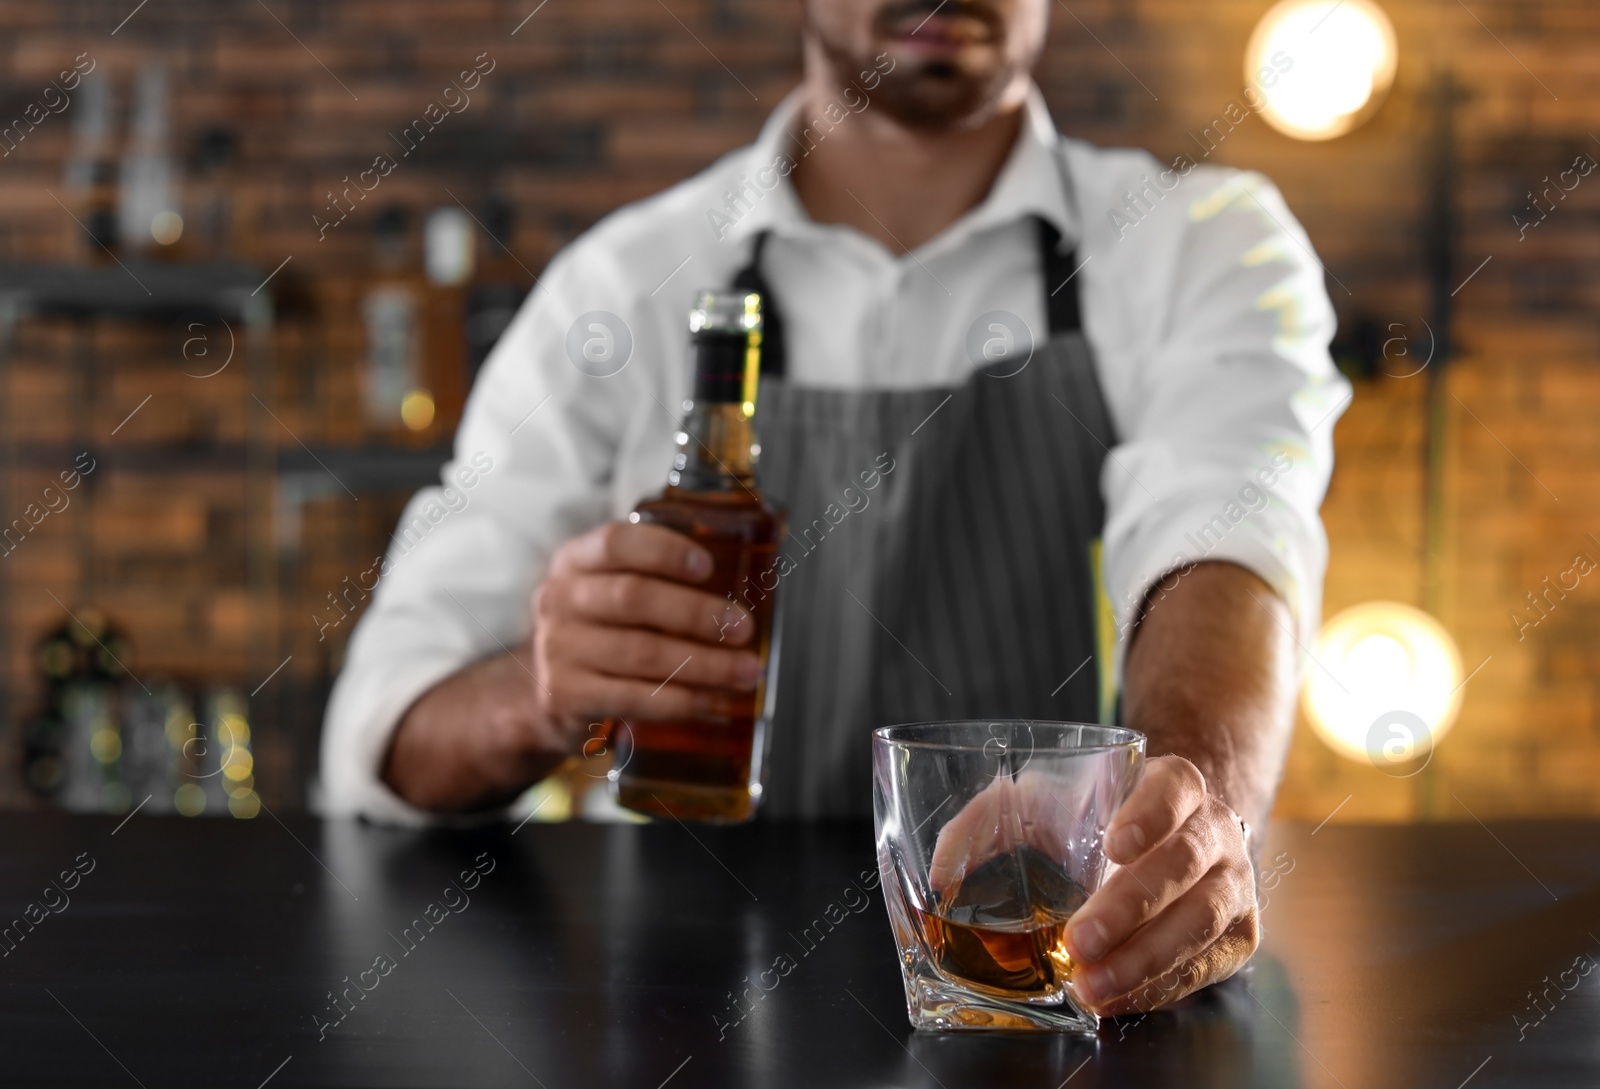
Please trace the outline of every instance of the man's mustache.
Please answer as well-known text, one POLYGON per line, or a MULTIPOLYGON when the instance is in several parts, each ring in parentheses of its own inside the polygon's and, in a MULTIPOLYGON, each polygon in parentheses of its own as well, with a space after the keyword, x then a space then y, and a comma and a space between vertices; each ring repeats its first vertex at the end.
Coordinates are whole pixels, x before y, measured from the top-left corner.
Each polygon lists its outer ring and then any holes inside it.
POLYGON ((1005 23, 999 12, 983 0, 898 0, 881 7, 874 18, 874 30, 882 37, 894 36, 905 22, 915 19, 918 25, 936 15, 953 18, 964 17, 982 22, 991 33, 998 37, 1002 35, 1005 23))

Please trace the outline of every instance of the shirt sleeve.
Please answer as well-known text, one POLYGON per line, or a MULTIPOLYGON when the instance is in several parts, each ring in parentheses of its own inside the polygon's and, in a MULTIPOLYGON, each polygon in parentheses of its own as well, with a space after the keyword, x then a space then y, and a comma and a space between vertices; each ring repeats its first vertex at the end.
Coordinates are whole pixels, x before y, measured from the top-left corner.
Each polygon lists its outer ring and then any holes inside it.
POLYGON ((554 260, 486 362, 470 396, 441 484, 423 489, 410 500, 391 539, 371 605, 355 627, 327 710, 321 745, 319 808, 331 815, 361 815, 388 822, 421 824, 433 817, 403 801, 381 782, 381 768, 397 721, 424 692, 469 663, 512 649, 530 635, 530 596, 560 544, 604 521, 610 513, 610 484, 619 441, 645 392, 639 367, 604 375, 602 365, 582 369, 569 357, 568 334, 579 315, 628 315, 598 258, 566 253, 554 260))
POLYGON ((1108 501, 1105 578, 1118 627, 1118 670, 1130 630, 1146 597, 1171 588, 1189 563, 1230 561, 1253 571, 1285 598, 1293 611, 1298 641, 1306 645, 1318 624, 1328 545, 1318 511, 1331 475, 1333 427, 1351 392, 1327 352, 1336 320, 1311 243, 1274 186, 1259 175, 1206 166, 1197 170, 1186 200, 1168 204, 1164 237, 1150 224, 1138 225, 1147 238, 1173 247, 1162 264, 1172 275, 1155 293, 1167 301, 1143 317, 1155 326, 1134 386, 1119 414, 1120 439, 1103 468, 1102 486, 1108 501))

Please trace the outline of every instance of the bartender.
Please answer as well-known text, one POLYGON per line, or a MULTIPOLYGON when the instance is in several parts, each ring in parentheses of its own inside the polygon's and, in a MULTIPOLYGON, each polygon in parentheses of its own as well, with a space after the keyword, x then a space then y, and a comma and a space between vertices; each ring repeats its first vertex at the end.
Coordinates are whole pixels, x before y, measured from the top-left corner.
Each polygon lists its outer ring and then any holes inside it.
POLYGON ((1105 1015, 1156 1007, 1234 974, 1259 943, 1251 831, 1267 819, 1291 730, 1297 649, 1316 627, 1327 545, 1317 512, 1331 471, 1331 427, 1349 392, 1327 355, 1335 321, 1309 241, 1274 188, 1258 175, 1062 138, 1030 76, 1046 38, 1048 0, 805 0, 803 83, 773 111, 756 142, 670 190, 608 216, 553 260, 476 381, 443 482, 412 499, 332 696, 322 745, 325 809, 411 823, 504 807, 583 748, 601 719, 701 717, 759 681, 747 616, 701 588, 712 558, 687 537, 625 517, 663 482, 688 381, 686 315, 696 287, 760 287, 782 375, 761 383, 762 485, 802 527, 866 472, 880 473, 882 490, 815 545, 786 585, 782 671, 765 811, 784 817, 863 816, 870 812, 869 728, 887 722, 997 716, 1121 722, 1147 734, 1154 760, 1107 830, 1107 854, 1121 865, 1071 922, 1079 998, 1105 1015), (580 319, 621 345, 602 366, 567 346, 580 319))

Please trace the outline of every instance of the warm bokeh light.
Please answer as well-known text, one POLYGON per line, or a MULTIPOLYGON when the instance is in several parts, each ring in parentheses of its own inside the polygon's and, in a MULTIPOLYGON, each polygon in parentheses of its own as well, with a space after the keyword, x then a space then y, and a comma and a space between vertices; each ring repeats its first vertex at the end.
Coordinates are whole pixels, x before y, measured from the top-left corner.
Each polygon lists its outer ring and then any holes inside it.
POLYGON ((1264 15, 1251 38, 1245 57, 1246 75, 1267 103, 1260 113, 1275 129, 1301 140, 1325 140, 1339 136, 1356 127, 1378 108, 1393 82, 1397 64, 1397 44, 1393 27, 1384 12, 1370 0, 1283 0, 1264 15), (1270 87, 1258 77, 1262 71, 1279 72, 1270 87))
POLYGON ((1452 725, 1461 702, 1462 665, 1452 637, 1433 617, 1409 605, 1392 602, 1369 602, 1342 611, 1326 623, 1315 645, 1303 692, 1303 706, 1318 735, 1341 755, 1388 770, 1404 766, 1426 755, 1452 725))
POLYGON ((247 721, 242 715, 235 713, 226 713, 221 716, 218 733, 219 739, 225 744, 231 746, 241 746, 248 745, 250 738, 250 729, 247 721))
POLYGON ((249 750, 242 747, 233 747, 228 750, 228 754, 222 768, 223 775, 228 779, 234 782, 240 782, 252 776, 253 768, 253 757, 249 750))
POLYGON ((184 230, 184 221, 176 211, 166 210, 153 217, 151 225, 151 235, 156 242, 162 245, 170 245, 178 241, 184 230))
POLYGON ((119 732, 115 728, 103 727, 94 731, 90 739, 90 749, 96 760, 103 764, 112 764, 118 760, 122 752, 122 744, 119 732))
POLYGON ((401 417, 406 427, 414 431, 422 431, 427 429, 433 421, 435 413, 435 403, 431 395, 425 390, 413 390, 406 395, 401 404, 401 417))
POLYGON ((203 788, 192 782, 179 785, 174 792, 174 806, 183 816, 192 817, 202 814, 206 807, 206 798, 203 788))

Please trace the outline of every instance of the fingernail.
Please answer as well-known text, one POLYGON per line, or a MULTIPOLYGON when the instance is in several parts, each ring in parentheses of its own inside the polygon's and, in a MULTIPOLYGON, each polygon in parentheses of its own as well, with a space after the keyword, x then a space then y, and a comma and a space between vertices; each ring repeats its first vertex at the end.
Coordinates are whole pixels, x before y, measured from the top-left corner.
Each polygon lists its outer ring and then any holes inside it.
POLYGON ((1125 861, 1134 857, 1146 846, 1146 836, 1137 824, 1128 824, 1116 832, 1111 840, 1109 853, 1115 861, 1125 861))
POLYGON ((1105 952, 1107 945, 1107 935, 1104 927, 1096 918, 1073 923, 1071 930, 1072 945, 1083 958, 1091 961, 1097 959, 1105 952))
POLYGON ((1117 993, 1115 973, 1107 966, 1099 965, 1085 971, 1081 981, 1090 993, 1084 998, 1097 1002, 1113 996, 1117 993))
POLYGON ((713 565, 711 557, 708 552, 701 549, 694 549, 687 555, 686 566, 689 574, 696 579, 704 579, 711 574, 713 565))
POLYGON ((740 658, 736 671, 737 677, 742 687, 749 688, 754 688, 758 685, 764 674, 764 668, 759 658, 752 655, 745 655, 740 658))

